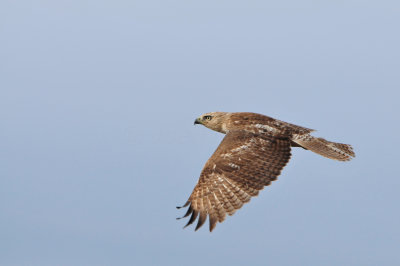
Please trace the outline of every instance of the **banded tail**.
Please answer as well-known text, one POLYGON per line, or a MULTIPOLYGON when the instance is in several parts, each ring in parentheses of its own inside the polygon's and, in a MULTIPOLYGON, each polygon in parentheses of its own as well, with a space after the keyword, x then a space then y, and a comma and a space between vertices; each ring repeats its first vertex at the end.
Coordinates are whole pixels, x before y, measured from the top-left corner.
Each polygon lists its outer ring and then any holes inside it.
POLYGON ((355 154, 351 145, 339 143, 331 142, 321 138, 314 137, 308 134, 300 135, 295 134, 292 139, 292 141, 304 148, 314 152, 328 158, 341 161, 348 161, 355 157, 355 154))

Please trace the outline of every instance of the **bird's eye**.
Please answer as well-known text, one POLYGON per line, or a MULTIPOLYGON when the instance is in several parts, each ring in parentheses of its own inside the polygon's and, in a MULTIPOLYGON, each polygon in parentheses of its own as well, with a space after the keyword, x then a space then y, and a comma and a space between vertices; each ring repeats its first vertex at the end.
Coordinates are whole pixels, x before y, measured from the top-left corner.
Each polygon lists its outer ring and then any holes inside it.
POLYGON ((203 117, 203 120, 211 120, 212 118, 212 116, 208 115, 207 115, 203 117))

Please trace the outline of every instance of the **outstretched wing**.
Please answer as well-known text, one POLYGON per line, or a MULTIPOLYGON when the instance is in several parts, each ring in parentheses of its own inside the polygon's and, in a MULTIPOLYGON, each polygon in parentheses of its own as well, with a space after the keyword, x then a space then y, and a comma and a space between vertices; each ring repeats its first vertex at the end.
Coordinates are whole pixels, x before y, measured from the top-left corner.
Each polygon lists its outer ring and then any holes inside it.
POLYGON ((187 202, 183 207, 189 206, 188 211, 182 218, 191 216, 186 226, 191 224, 199 217, 195 231, 202 226, 208 215, 211 232, 215 227, 217 222, 223 222, 227 214, 232 215, 246 203, 250 201, 251 197, 258 195, 259 191, 276 179, 289 160, 291 155, 290 150, 290 140, 287 138, 279 138, 263 134, 258 134, 242 131, 231 131, 224 138, 217 149, 204 166, 197 184, 187 202))

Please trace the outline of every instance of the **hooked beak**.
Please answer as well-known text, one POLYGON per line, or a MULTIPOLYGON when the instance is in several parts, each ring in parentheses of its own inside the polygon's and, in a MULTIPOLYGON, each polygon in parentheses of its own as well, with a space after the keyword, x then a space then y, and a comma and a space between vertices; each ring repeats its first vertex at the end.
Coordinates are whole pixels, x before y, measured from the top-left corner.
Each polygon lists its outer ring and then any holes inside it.
POLYGON ((194 125, 197 124, 201 124, 200 119, 198 118, 194 121, 194 125))

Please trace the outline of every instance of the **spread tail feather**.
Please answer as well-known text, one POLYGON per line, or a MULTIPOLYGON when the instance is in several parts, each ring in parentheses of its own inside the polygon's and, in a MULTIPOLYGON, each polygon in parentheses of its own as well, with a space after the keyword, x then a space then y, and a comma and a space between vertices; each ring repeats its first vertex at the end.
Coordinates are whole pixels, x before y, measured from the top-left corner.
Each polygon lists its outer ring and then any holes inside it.
POLYGON ((351 145, 332 142, 326 140, 322 138, 317 138, 307 134, 303 135, 293 135, 292 141, 304 148, 312 151, 325 157, 336 160, 343 161, 348 161, 355 157, 355 154, 351 145))

